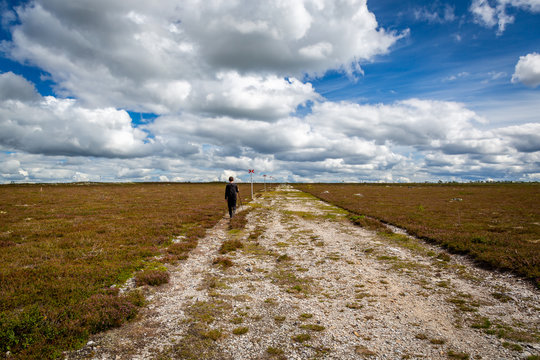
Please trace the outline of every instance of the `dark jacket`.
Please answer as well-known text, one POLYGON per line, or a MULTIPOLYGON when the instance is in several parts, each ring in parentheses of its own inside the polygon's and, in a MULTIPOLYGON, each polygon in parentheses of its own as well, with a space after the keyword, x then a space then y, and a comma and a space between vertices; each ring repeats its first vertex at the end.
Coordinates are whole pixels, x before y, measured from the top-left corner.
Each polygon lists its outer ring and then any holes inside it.
POLYGON ((228 183, 225 190, 225 199, 229 200, 227 201, 230 202, 236 202, 237 193, 239 193, 239 190, 237 184, 232 183, 228 183))

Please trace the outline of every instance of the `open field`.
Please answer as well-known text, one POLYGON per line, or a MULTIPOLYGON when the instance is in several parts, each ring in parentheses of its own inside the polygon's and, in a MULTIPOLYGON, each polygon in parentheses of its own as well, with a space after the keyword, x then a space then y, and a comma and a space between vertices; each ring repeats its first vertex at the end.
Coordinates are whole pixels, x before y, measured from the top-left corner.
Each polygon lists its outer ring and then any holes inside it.
POLYGON ((275 359, 321 360, 394 359, 487 359, 534 360, 540 357, 540 291, 523 279, 478 268, 462 256, 454 255, 422 240, 397 233, 374 231, 353 224, 348 220, 349 212, 288 186, 280 186, 274 191, 268 191, 247 206, 231 221, 224 217, 206 235, 185 261, 168 266, 170 281, 158 287, 143 286, 148 303, 134 319, 121 327, 91 336, 87 344, 80 349, 66 354, 66 360, 113 359, 191 359, 196 360, 275 359))
MULTIPOLYGON (((154 276, 164 269, 163 263, 174 263, 187 257, 190 250, 196 247, 198 239, 226 213, 223 184, 68 184, 64 185, 0 185, 0 358, 9 352, 20 358, 47 358, 58 357, 62 351, 82 345, 89 335, 118 325, 136 315, 138 308, 144 304, 144 296, 138 292, 119 293, 117 286, 123 284, 136 273, 146 273, 150 277, 141 276, 138 281, 166 281, 166 277, 154 276)), ((249 193, 249 184, 240 184, 240 191, 245 199, 249 193)), ((263 184, 256 184, 255 189, 260 190, 263 184)))
POLYGON ((352 219, 359 223, 366 222, 364 216, 371 217, 407 230, 409 234, 440 244, 454 252, 470 255, 481 264, 488 267, 512 272, 533 281, 540 287, 540 184, 428 184, 406 185, 346 184, 309 184, 295 185, 298 189, 308 192, 358 215, 352 219))

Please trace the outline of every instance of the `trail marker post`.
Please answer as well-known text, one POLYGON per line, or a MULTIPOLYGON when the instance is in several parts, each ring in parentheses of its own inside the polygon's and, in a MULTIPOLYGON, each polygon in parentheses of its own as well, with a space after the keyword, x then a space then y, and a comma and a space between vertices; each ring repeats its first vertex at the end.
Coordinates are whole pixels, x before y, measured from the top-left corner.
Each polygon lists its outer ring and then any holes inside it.
POLYGON ((264 181, 264 190, 266 193, 266 179, 267 175, 265 174, 263 175, 264 181))
POLYGON ((251 185, 251 198, 253 201, 253 179, 254 169, 248 169, 250 175, 251 185))

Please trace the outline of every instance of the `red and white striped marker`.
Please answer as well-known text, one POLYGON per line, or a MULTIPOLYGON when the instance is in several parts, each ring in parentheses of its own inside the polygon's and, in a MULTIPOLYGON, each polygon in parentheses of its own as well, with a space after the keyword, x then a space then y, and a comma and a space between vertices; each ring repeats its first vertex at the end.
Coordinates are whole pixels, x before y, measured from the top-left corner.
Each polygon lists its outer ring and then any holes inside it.
POLYGON ((254 169, 248 169, 249 175, 250 173, 251 183, 251 197, 253 201, 253 175, 255 171, 254 169))

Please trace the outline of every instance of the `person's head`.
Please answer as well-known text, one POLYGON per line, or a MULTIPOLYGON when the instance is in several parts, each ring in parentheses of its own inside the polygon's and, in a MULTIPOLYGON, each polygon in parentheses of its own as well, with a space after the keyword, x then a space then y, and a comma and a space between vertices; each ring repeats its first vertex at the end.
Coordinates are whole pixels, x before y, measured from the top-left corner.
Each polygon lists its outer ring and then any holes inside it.
POLYGON ((229 182, 233 182, 234 180, 234 179, 231 175, 229 178, 229 182))

